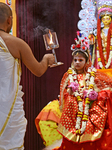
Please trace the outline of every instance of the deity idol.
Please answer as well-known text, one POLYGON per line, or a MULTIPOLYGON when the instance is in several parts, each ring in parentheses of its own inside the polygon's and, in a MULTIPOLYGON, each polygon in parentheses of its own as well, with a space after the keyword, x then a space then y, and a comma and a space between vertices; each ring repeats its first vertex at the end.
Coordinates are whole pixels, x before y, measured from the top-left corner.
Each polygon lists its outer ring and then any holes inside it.
POLYGON ((112 68, 112 1, 98 0, 97 3, 98 13, 97 30, 97 36, 95 41, 95 37, 93 40, 93 35, 90 34, 89 38, 90 40, 90 44, 96 46, 95 54, 92 55, 92 61, 94 58, 94 63, 93 65, 98 69, 105 69, 112 68), (91 42, 92 41, 94 42, 91 42))

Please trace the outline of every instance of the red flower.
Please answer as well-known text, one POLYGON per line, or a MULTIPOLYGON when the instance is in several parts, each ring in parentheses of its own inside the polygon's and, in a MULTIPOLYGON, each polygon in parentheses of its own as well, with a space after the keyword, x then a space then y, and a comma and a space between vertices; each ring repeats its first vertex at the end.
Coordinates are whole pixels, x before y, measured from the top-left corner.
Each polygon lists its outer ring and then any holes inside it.
POLYGON ((78 37, 80 33, 78 30, 77 33, 78 37))
POLYGON ((82 46, 79 44, 78 43, 76 47, 79 48, 82 46))
POLYGON ((82 49, 83 50, 87 49, 83 46, 82 49))
POLYGON ((88 42, 85 42, 85 44, 88 44, 88 42))
POLYGON ((75 45, 74 46, 73 44, 72 49, 75 49, 75 45))

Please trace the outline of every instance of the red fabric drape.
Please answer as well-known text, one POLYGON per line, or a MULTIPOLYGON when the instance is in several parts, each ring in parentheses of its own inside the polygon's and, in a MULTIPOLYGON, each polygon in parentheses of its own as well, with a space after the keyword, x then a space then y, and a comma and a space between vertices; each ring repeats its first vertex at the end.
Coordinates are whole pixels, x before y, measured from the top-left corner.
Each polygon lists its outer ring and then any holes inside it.
POLYGON ((22 78, 21 83, 23 86, 23 90, 25 94, 23 98, 24 99, 24 103, 25 115, 28 121, 27 132, 26 131, 25 142, 25 150, 41 150, 44 146, 42 142, 42 140, 36 130, 35 124, 34 122, 36 117, 44 106, 50 101, 54 99, 58 98, 60 81, 63 75, 67 70, 70 65, 72 60, 70 47, 72 43, 73 43, 76 36, 78 17, 78 13, 81 8, 81 0, 73 0, 75 1, 69 0, 54 0, 56 1, 48 0, 16 0, 17 25, 17 36, 26 41, 31 48, 34 55, 38 61, 40 61, 45 53, 51 53, 51 51, 46 52, 43 37, 43 32, 37 28, 48 28, 56 32, 57 34, 58 39, 60 47, 54 51, 56 51, 57 58, 59 62, 60 61, 64 62, 64 65, 53 68, 49 68, 45 74, 41 77, 40 78, 36 77, 22 64, 22 78))

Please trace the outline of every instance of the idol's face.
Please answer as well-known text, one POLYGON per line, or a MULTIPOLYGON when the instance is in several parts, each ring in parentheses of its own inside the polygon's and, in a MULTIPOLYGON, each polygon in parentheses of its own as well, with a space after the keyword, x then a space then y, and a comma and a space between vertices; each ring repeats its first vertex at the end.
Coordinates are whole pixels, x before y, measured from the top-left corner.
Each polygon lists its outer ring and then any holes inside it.
POLYGON ((80 54, 76 54, 78 55, 74 55, 73 58, 73 65, 77 72, 78 73, 83 73, 84 72, 84 68, 86 64, 86 59, 80 54))
POLYGON ((110 25, 110 24, 112 20, 110 16, 106 15, 102 17, 102 21, 104 25, 110 25))

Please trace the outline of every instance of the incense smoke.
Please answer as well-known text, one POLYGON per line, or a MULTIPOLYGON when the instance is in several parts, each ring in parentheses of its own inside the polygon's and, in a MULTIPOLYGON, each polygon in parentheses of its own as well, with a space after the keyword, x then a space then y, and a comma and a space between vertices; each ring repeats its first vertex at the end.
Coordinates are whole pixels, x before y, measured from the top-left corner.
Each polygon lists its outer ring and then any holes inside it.
MULTIPOLYGON (((71 10, 68 10, 67 5, 68 2, 70 6, 71 5, 70 9, 73 9, 73 1, 72 4, 69 0, 69 2, 61 0, 28 0, 24 3, 26 3, 26 7, 23 5, 25 5, 22 1, 19 7, 18 15, 21 21, 20 24, 21 29, 21 33, 19 34, 27 35, 24 33, 28 32, 30 34, 30 38, 40 37, 41 36, 46 33, 50 29, 51 31, 55 31, 59 29, 57 28, 62 25, 60 20, 64 20, 63 19, 66 14, 66 19, 69 18, 71 18, 71 10), (59 9, 60 8, 62 9, 59 9)), ((72 23, 72 20, 71 21, 72 23)))

